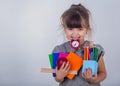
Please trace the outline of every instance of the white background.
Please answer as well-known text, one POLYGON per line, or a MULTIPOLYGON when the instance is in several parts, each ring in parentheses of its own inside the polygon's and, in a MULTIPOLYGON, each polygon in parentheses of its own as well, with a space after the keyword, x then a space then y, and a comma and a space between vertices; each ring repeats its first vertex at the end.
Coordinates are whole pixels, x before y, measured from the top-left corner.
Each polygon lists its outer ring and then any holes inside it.
POLYGON ((104 57, 108 75, 105 81, 101 82, 103 86, 120 86, 120 75, 119 71, 120 71, 119 65, 120 57, 120 52, 119 48, 120 40, 119 36, 120 32, 120 9, 119 11, 120 5, 120 0, 58 0, 4 0, 0 0, 0 86, 54 86, 58 86, 58 83, 55 82, 51 74, 40 73, 40 68, 45 67, 50 67, 48 56, 48 54, 52 52, 53 48, 57 45, 62 43, 65 41, 64 38, 60 25, 60 17, 63 12, 70 7, 71 4, 77 4, 81 2, 81 3, 91 11, 92 15, 92 26, 94 30, 92 39, 97 43, 101 44, 105 49, 106 52, 104 57))

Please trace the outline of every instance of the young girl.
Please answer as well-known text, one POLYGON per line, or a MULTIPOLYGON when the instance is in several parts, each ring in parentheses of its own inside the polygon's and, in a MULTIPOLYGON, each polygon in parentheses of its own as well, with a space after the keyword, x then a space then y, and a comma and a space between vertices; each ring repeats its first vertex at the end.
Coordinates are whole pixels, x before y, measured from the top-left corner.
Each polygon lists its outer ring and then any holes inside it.
MULTIPOLYGON (((71 51, 82 57, 84 57, 84 46, 89 45, 90 45, 90 41, 85 40, 86 35, 88 35, 88 37, 91 33, 91 29, 89 21, 89 17, 90 13, 88 9, 87 9, 81 4, 77 5, 71 5, 71 7, 62 14, 61 19, 61 23, 64 29, 66 37, 68 40, 68 41, 62 44, 55 47, 53 51, 53 53, 65 52, 66 53, 71 51), (77 50, 72 47, 71 46, 71 40, 79 40, 80 42, 80 46, 77 50)), ((104 80, 106 77, 106 70, 103 57, 104 55, 104 50, 100 45, 96 44, 93 44, 97 47, 100 48, 99 58, 98 63, 98 72, 93 75, 95 76, 92 76, 91 69, 89 68, 83 72, 81 72, 81 69, 80 69, 75 77, 71 80, 66 77, 67 74, 70 68, 70 65, 68 61, 66 65, 64 62, 58 71, 58 69, 56 66, 56 75, 55 80, 60 83, 59 86, 100 86, 100 82, 104 80)))

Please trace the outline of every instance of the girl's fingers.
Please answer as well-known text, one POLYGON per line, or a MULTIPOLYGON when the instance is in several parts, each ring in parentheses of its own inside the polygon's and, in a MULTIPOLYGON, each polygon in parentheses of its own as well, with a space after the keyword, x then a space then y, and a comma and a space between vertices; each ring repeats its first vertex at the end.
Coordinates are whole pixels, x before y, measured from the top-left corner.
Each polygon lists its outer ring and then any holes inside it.
POLYGON ((62 67, 61 65, 60 70, 64 68, 65 64, 65 62, 63 62, 62 67))
POLYGON ((84 73, 83 71, 84 76, 87 76, 87 69, 84 69, 84 73))
POLYGON ((60 68, 60 70, 65 71, 63 72, 68 72, 70 68, 70 66, 69 62, 65 63, 64 61, 62 65, 60 68))
POLYGON ((67 70, 69 67, 69 63, 68 61, 65 65, 64 69, 67 70))
POLYGON ((82 72, 82 77, 85 78, 84 72, 83 74, 82 72))
POLYGON ((95 73, 94 76, 97 77, 97 73, 95 73))
POLYGON ((97 77, 97 73, 95 73, 93 77, 93 79, 96 79, 97 77))
POLYGON ((87 71, 87 76, 92 76, 92 73, 90 68, 88 68, 87 71))
POLYGON ((97 76, 97 73, 95 73, 93 77, 92 72, 90 68, 86 69, 85 68, 83 74, 82 72, 82 77, 87 80, 89 81, 90 80, 96 80, 97 76))
POLYGON ((70 68, 70 65, 68 61, 67 64, 65 66, 65 70, 68 72, 70 68))
POLYGON ((84 69, 83 75, 82 73, 83 78, 91 78, 92 77, 92 73, 90 68, 86 69, 84 69))

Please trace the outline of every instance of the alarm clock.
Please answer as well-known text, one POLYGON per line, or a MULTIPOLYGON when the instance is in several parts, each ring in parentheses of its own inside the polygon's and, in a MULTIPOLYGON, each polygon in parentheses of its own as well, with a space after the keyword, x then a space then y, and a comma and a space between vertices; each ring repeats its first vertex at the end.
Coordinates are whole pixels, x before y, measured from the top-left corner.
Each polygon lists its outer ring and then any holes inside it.
POLYGON ((75 49, 76 51, 80 46, 80 41, 78 40, 73 40, 73 38, 70 42, 71 47, 75 49))

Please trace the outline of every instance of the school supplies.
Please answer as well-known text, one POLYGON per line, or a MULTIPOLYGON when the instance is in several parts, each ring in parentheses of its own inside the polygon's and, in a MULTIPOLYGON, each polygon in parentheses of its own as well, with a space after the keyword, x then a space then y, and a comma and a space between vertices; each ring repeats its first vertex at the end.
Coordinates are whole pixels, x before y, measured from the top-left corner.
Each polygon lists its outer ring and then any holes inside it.
MULTIPOLYGON (((70 52, 67 57, 66 57, 70 64, 70 70, 76 70, 77 71, 82 67, 83 61, 82 57, 81 57, 78 55, 72 52, 70 52)), ((75 75, 76 74, 68 74, 67 76, 69 79, 73 79, 75 75)))
MULTIPOLYGON (((50 64, 52 69, 55 69, 56 68, 58 59, 62 57, 65 58, 66 58, 66 57, 68 54, 61 52, 59 53, 55 53, 49 54, 49 58, 50 64)), ((53 77, 57 76, 55 75, 57 74, 53 73, 53 77)))
POLYGON ((97 73, 98 63, 97 64, 98 58, 99 47, 98 49, 96 46, 88 47, 90 46, 85 46, 84 49, 84 58, 82 70, 83 73, 85 69, 91 68, 92 75, 95 75, 93 74, 97 73))
POLYGON ((82 70, 83 73, 85 71, 83 70, 90 68, 92 73, 93 76, 96 72, 97 74, 98 63, 96 61, 90 60, 92 61, 86 60, 84 60, 82 70))
MULTIPOLYGON (((41 68, 41 72, 46 73, 55 73, 55 69, 47 68, 41 68)), ((68 74, 75 74, 76 76, 77 72, 78 71, 72 70, 68 71, 68 74)))
MULTIPOLYGON (((76 54, 72 52, 66 53, 68 54, 62 52, 58 53, 55 53, 49 54, 49 59, 51 68, 41 68, 41 72, 48 73, 53 73, 53 77, 57 76, 55 74, 55 69, 58 64, 57 62, 59 62, 59 59, 63 58, 62 59, 64 58, 64 60, 66 63, 65 58, 68 62, 69 60, 70 65, 70 69, 66 77, 70 79, 73 79, 74 77, 77 73, 77 72, 81 67, 83 63, 83 61, 82 57, 81 57, 76 54)), ((60 65, 62 65, 61 63, 60 65)))
POLYGON ((98 53, 100 52, 100 49, 95 46, 89 45, 91 46, 85 46, 84 49, 84 58, 82 58, 82 57, 78 55, 73 52, 66 53, 62 52, 49 54, 49 58, 50 66, 52 68, 41 68, 41 72, 48 73, 53 73, 53 77, 57 76, 56 75, 55 72, 55 68, 58 67, 58 71, 59 70, 61 66, 65 61, 65 65, 67 62, 68 61, 70 65, 70 69, 67 75, 66 76, 67 78, 72 79, 74 78, 80 68, 82 67, 82 71, 83 73, 85 69, 91 68, 92 75, 95 75, 93 74, 97 73, 98 65, 98 63, 97 63, 99 59, 98 53))

